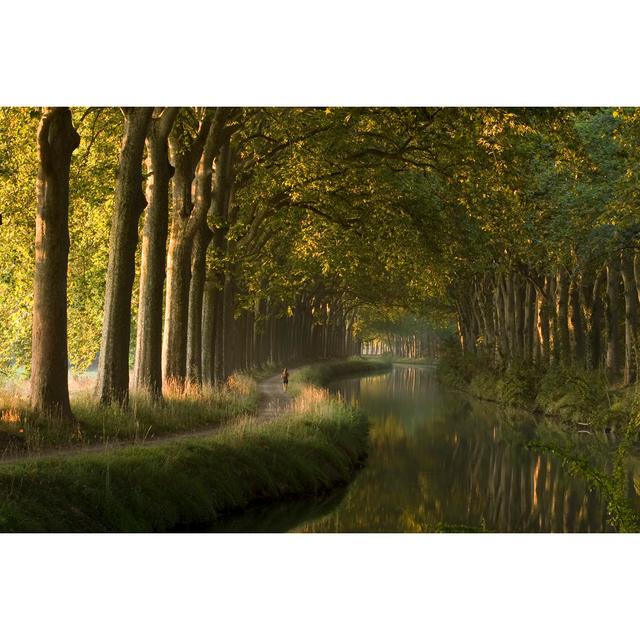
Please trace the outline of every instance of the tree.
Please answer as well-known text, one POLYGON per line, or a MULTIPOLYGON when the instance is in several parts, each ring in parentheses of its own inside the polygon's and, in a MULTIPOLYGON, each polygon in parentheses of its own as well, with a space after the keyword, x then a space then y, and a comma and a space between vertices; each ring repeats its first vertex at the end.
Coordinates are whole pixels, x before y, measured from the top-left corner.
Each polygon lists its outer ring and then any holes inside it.
POLYGON ((101 403, 112 403, 127 404, 129 392, 129 353, 131 322, 131 300, 135 269, 135 257, 138 235, 138 221, 147 203, 143 190, 142 159, 147 131, 152 115, 153 107, 131 107, 122 109, 124 116, 124 127, 117 179, 113 218, 109 243, 109 261, 107 274, 102 337, 96 394, 101 403))
POLYGON ((72 417, 68 387, 67 318, 67 274, 69 247, 69 177, 72 154, 79 145, 80 139, 73 125, 70 110, 65 107, 47 107, 43 111, 38 133, 38 146, 40 162, 37 185, 38 205, 36 220, 35 266, 32 343, 31 390, 30 400, 32 409, 40 413, 70 421, 72 417))
POLYGON ((162 315, 163 293, 166 265, 166 249, 168 230, 169 208, 169 183, 174 171, 169 161, 168 138, 179 109, 173 108, 156 109, 149 130, 147 140, 147 195, 148 205, 145 216, 143 234, 134 373, 134 383, 136 388, 148 391, 154 399, 159 399, 162 395, 162 369, 161 365, 162 341, 162 315))

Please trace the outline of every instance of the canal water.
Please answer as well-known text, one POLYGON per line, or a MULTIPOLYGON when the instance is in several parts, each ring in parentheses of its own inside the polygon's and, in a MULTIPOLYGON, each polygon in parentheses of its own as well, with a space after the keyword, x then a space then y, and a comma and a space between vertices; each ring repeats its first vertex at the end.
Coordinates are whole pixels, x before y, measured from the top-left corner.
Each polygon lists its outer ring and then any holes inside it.
MULTIPOLYGON (((464 394, 441 387, 432 367, 396 366, 388 373, 341 380, 330 385, 331 391, 356 404, 371 418, 370 451, 366 465, 349 485, 321 498, 252 509, 241 516, 224 519, 214 526, 217 531, 387 532, 473 531, 514 532, 606 532, 615 530, 609 522, 606 495, 586 481, 594 469, 605 478, 617 445, 610 435, 582 432, 520 412, 507 412, 495 404, 473 400, 464 394)), ((634 465, 626 467, 627 500, 638 504, 634 489, 634 465)))

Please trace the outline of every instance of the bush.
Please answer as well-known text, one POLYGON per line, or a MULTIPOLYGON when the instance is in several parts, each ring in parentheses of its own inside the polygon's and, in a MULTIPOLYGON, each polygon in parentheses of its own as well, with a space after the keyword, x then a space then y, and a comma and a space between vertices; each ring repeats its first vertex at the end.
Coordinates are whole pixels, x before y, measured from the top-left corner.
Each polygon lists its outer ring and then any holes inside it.
POLYGON ((390 370, 392 367, 392 362, 390 358, 384 357, 369 358, 357 356, 342 360, 335 360, 323 362, 301 368, 292 375, 292 383, 294 386, 302 384, 310 384, 318 386, 323 386, 338 377, 362 374, 369 372, 373 373, 390 370))
POLYGON ((606 426, 614 422, 619 423, 621 418, 624 423, 628 420, 628 416, 624 398, 619 398, 617 407, 611 405, 615 395, 615 391, 609 387, 604 373, 559 366, 549 368, 541 380, 540 389, 537 399, 537 407, 544 413, 559 416, 568 421, 588 423, 594 426, 606 426))

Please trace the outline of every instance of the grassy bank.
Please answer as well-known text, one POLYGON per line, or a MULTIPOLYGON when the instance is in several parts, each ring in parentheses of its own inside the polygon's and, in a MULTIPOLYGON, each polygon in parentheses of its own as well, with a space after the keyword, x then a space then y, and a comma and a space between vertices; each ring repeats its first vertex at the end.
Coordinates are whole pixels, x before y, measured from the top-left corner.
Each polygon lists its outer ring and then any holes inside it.
POLYGON ((354 375, 387 371, 393 367, 390 359, 382 357, 353 357, 348 359, 322 362, 298 369, 293 374, 291 378, 292 390, 295 394, 300 385, 310 384, 318 386, 324 386, 334 379, 347 376, 354 375))
POLYGON ((368 425, 365 417, 358 410, 329 397, 325 391, 307 386, 296 398, 292 413, 272 422, 259 424, 249 418, 239 426, 224 428, 214 435, 153 446, 120 448, 109 452, 81 454, 66 458, 51 458, 0 465, 0 530, 64 532, 119 531, 123 532, 162 531, 199 523, 210 522, 221 515, 262 501, 315 494, 349 480, 366 455, 368 425))
POLYGON ((161 404, 155 403, 145 394, 135 393, 131 396, 128 410, 116 405, 104 406, 96 402, 89 389, 75 390, 71 397, 72 409, 77 422, 72 425, 64 422, 38 417, 32 414, 24 397, 8 392, 0 395, 0 446, 6 455, 21 453, 34 453, 51 448, 69 448, 114 442, 144 442, 164 435, 193 432, 215 426, 235 417, 255 411, 258 394, 255 380, 245 375, 233 375, 224 387, 218 388, 212 387, 179 389, 164 388, 164 400, 161 404))
POLYGON ((395 364, 417 365, 422 366, 434 366, 438 364, 438 360, 433 358, 404 358, 394 357, 391 361, 395 364))
POLYGON ((451 350, 443 357, 438 367, 438 375, 445 384, 465 391, 477 398, 497 402, 504 405, 558 418, 568 423, 591 428, 607 428, 616 429, 627 425, 634 412, 634 398, 637 393, 637 386, 625 387, 609 383, 603 373, 583 370, 561 365, 545 366, 516 362, 505 368, 494 368, 480 356, 464 356, 458 351, 451 350))

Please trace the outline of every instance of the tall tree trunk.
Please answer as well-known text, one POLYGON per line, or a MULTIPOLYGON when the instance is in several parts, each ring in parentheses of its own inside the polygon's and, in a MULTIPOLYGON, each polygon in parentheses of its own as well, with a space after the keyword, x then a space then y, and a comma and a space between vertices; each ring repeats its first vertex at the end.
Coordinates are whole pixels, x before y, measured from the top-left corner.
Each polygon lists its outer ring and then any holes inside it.
POLYGON ((513 280, 508 274, 501 278, 502 286, 502 292, 504 308, 504 318, 508 349, 507 357, 511 359, 516 351, 515 327, 513 280))
POLYGON ((222 339, 222 377, 224 381, 232 373, 234 364, 233 334, 234 322, 234 281, 232 272, 229 268, 225 273, 222 301, 222 323, 221 327, 222 339))
POLYGON ((591 312, 589 337, 590 365, 593 370, 599 369, 602 364, 602 324, 604 311, 603 298, 602 292, 606 281, 606 268, 600 268, 594 281, 591 297, 591 312))
POLYGON ((584 367, 586 363, 586 339, 583 312, 580 295, 580 287, 576 276, 573 277, 571 284, 569 294, 570 305, 575 351, 575 361, 578 366, 584 367))
POLYGON ((493 298, 496 317, 495 325, 496 325, 498 359, 501 364, 505 363, 508 357, 508 342, 503 300, 503 289, 501 283, 501 276, 497 274, 493 298))
POLYGON ((138 224, 140 216, 147 204, 142 185, 142 162, 145 140, 153 109, 149 107, 124 108, 125 123, 116 186, 114 212, 111 228, 102 335, 96 393, 101 403, 117 402, 125 405, 128 401, 129 385, 129 357, 131 322, 131 300, 135 269, 135 257, 138 235, 138 224))
POLYGON ((65 420, 72 420, 68 387, 67 310, 67 275, 69 244, 68 212, 69 208, 69 177, 72 153, 79 145, 80 139, 73 125, 70 111, 67 107, 44 108, 38 132, 39 168, 37 187, 38 208, 36 218, 34 299, 33 304, 31 385, 30 403, 32 409, 36 412, 65 420))
POLYGON ((187 370, 187 379, 190 384, 202 385, 202 338, 203 316, 203 301, 206 272, 206 252, 213 235, 205 220, 203 220, 194 240, 189 298, 188 319, 187 370))
POLYGON ((559 359, 564 364, 568 364, 571 360, 571 348, 569 326, 568 322, 569 300, 569 278, 566 269, 561 268, 557 275, 557 310, 558 332, 560 342, 559 347, 559 359))
POLYGON ((201 117, 197 133, 191 137, 180 120, 176 123, 169 140, 171 158, 175 168, 173 183, 173 206, 167 263, 167 281, 165 301, 165 316, 162 353, 163 377, 181 386, 184 382, 186 373, 189 295, 193 239, 201 220, 207 213, 210 204, 202 202, 202 198, 210 200, 212 165, 215 156, 218 130, 214 125, 214 113, 208 109, 201 117), (194 181, 196 197, 195 204, 192 196, 194 181))
POLYGON ((619 283, 619 269, 618 265, 619 261, 617 258, 611 258, 607 264, 607 296, 608 300, 607 309, 608 342, 607 343, 607 372, 612 377, 617 376, 620 370, 621 358, 620 322, 621 314, 619 283))
POLYGON ((535 338, 536 316, 535 295, 536 295, 534 287, 528 279, 525 285, 524 306, 524 327, 523 356, 525 361, 532 362, 534 356, 535 338))
POLYGON ((518 274, 514 273, 512 276, 513 288, 514 320, 514 337, 515 353, 518 358, 522 358, 524 353, 525 314, 525 291, 524 286, 518 274))
POLYGON ((557 309, 557 285, 556 287, 557 278, 555 273, 547 278, 548 304, 550 331, 550 354, 552 363, 558 363, 560 359, 560 332, 557 309))
POLYGON ((147 390, 155 400, 162 397, 162 371, 161 367, 163 291, 166 266, 166 247, 168 231, 169 199, 169 185, 173 172, 168 155, 168 137, 178 111, 178 108, 165 108, 157 113, 150 125, 147 141, 147 195, 148 205, 145 215, 142 243, 140 275, 139 304, 138 309, 134 374, 134 384, 137 389, 147 390))
POLYGON ((543 290, 538 292, 537 309, 538 307, 538 336, 541 360, 548 365, 551 360, 551 339, 550 316, 550 309, 552 305, 550 280, 549 276, 545 276, 543 290))
POLYGON ((634 272, 633 255, 632 251, 627 249, 622 252, 621 259, 621 273, 624 287, 625 309, 625 352, 624 381, 626 385, 635 382, 637 373, 636 368, 636 344, 638 325, 638 296, 634 272))
POLYGON ((215 334, 216 330, 215 321, 215 303, 216 289, 215 274, 211 271, 206 274, 203 299, 202 341, 202 372, 203 382, 207 384, 213 384, 215 380, 214 376, 215 356, 215 334))

